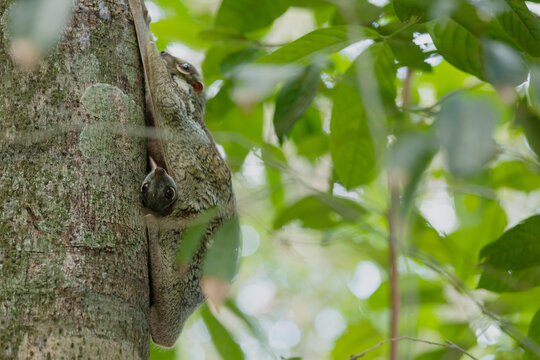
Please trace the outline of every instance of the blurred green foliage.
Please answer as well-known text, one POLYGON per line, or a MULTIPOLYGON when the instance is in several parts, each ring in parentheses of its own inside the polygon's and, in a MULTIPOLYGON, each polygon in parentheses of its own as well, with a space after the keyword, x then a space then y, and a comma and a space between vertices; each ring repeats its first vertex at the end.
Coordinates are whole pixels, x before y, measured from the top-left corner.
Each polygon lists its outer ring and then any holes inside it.
MULTIPOLYGON (((173 354, 152 348, 151 359, 347 359, 389 337, 388 230, 389 186, 398 190, 398 227, 401 309, 400 334, 439 343, 451 341, 476 357, 486 359, 540 359, 540 289, 540 190, 540 109, 539 105, 540 24, 537 3, 518 0, 403 0, 383 1, 345 0, 226 0, 220 1, 155 0, 161 12, 151 27, 161 48, 182 44, 205 55, 201 65, 209 94, 205 120, 233 171, 244 241, 241 269, 229 299, 215 312, 205 305, 189 321, 173 354)), ((465 359, 462 351, 408 341, 400 342, 400 359, 465 359)), ((215 263, 209 271, 229 279, 236 268, 235 244, 212 253, 215 263)), ((387 358, 388 345, 383 345, 362 358, 387 358)))

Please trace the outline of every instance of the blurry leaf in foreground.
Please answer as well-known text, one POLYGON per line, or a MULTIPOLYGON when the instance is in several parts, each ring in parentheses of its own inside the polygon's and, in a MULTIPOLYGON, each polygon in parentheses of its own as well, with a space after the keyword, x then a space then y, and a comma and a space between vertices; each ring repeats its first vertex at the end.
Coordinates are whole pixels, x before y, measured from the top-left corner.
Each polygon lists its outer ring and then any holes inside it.
POLYGON ((29 39, 21 38, 15 38, 10 44, 10 48, 9 52, 12 59, 16 66, 20 69, 24 71, 31 71, 37 68, 42 57, 42 51, 36 43, 29 39))
POLYGON ((528 360, 536 360, 540 359, 540 308, 535 314, 529 326, 528 332, 528 336, 536 345, 533 351, 530 349, 526 348, 526 352, 525 359, 528 360))
POLYGON ((527 101, 524 99, 518 103, 514 112, 514 122, 518 125, 522 127, 525 133, 528 142, 530 146, 537 156, 540 156, 540 117, 538 113, 533 113, 527 104, 527 101))
POLYGON ((482 42, 483 49, 484 69, 485 78, 496 87, 514 87, 526 81, 528 72, 523 56, 518 51, 507 45, 501 42, 490 40, 486 40, 482 42))
POLYGON ((208 306, 205 303, 201 308, 201 315, 206 326, 207 327, 215 347, 220 356, 225 360, 244 360, 244 355, 239 345, 234 340, 232 336, 229 332, 211 312, 208 306))
POLYGON ((179 264, 189 264, 191 261, 194 255, 200 247, 202 239, 208 228, 212 219, 216 213, 216 209, 213 208, 198 216, 198 218, 193 221, 190 226, 182 235, 182 240, 180 243, 177 253, 177 260, 179 264))
POLYGON ((230 299, 225 300, 225 306, 236 315, 239 319, 243 321, 252 334, 265 348, 269 349, 270 347, 266 333, 265 334, 257 322, 257 318, 252 316, 247 315, 240 310, 234 301, 230 299))
POLYGON ((437 117, 436 126, 437 136, 440 142, 449 170, 453 176, 463 178, 469 177, 481 172, 483 167, 496 153, 496 145, 492 136, 495 126, 501 116, 489 100, 460 96, 456 96, 444 102, 437 117))
POLYGON ((392 149, 389 171, 389 177, 391 182, 396 186, 400 185, 404 188, 402 200, 402 209, 406 209, 412 200, 419 182, 425 170, 430 163, 437 150, 436 142, 432 134, 419 133, 409 133, 397 140, 392 149))
POLYGON ((495 188, 504 187, 510 188, 521 191, 530 192, 536 189, 540 188, 540 174, 534 173, 521 161, 509 161, 498 164, 491 172, 490 178, 492 186, 495 188))
POLYGON ((239 222, 237 217, 233 217, 224 221, 215 232, 210 246, 205 255, 203 266, 203 278, 217 278, 227 282, 231 282, 237 274, 239 265, 241 241, 241 235, 239 222))
POLYGON ((526 219, 521 223, 506 231, 500 238, 484 247, 480 252, 479 258, 483 271, 478 284, 478 288, 484 288, 495 292, 514 291, 519 291, 540 285, 540 214, 526 219))
POLYGON ((73 4, 71 0, 35 0, 31 1, 20 0, 12 2, 11 6, 7 9, 2 17, 2 23, 6 23, 4 37, 12 41, 11 48, 11 54, 16 65, 30 69, 34 68, 37 64, 42 54, 52 49, 60 37, 64 28, 70 20, 72 11, 73 4))
POLYGON ((208 300, 212 304, 217 310, 227 297, 230 291, 231 286, 230 282, 219 279, 220 278, 204 276, 201 281, 201 289, 203 293, 208 300))
POLYGON ((315 96, 318 88, 320 72, 320 64, 314 63, 304 68, 302 72, 297 77, 289 79, 284 85, 277 97, 273 121, 276 133, 280 141, 287 135, 298 119, 303 115, 315 96))
POLYGON ((282 210, 274 221, 273 228, 277 229, 294 220, 301 220, 304 227, 316 229, 320 229, 333 227, 345 222, 355 222, 359 220, 361 216, 365 214, 365 209, 352 200, 336 197, 329 194, 321 193, 314 195, 309 195, 282 210))
POLYGON ((528 93, 531 104, 535 110, 536 114, 540 114, 540 66, 536 66, 531 69, 530 78, 528 89, 528 93))

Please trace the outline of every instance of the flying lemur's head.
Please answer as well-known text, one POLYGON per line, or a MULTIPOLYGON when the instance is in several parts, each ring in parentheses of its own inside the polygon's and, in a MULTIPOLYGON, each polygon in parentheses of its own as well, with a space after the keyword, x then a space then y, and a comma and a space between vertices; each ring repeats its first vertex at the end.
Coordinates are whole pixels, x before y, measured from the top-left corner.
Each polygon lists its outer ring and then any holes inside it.
POLYGON ((206 99, 204 92, 204 83, 201 75, 195 67, 191 64, 182 59, 173 56, 164 50, 160 54, 166 65, 168 71, 173 77, 177 77, 185 81, 192 86, 195 93, 197 104, 202 114, 204 112, 206 99))
POLYGON ((140 196, 144 207, 155 212, 156 213, 163 216, 168 215, 177 199, 177 187, 173 178, 167 174, 166 170, 160 167, 156 167, 148 174, 144 180, 140 190, 140 196))

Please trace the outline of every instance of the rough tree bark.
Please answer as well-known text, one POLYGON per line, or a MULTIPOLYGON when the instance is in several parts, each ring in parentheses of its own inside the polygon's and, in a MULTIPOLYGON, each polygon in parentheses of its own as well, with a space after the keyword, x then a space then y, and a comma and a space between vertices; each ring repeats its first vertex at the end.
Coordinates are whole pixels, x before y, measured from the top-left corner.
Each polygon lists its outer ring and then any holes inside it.
POLYGON ((147 266, 147 247, 144 223, 139 208, 138 187, 146 172, 146 151, 144 138, 133 135, 131 130, 144 125, 142 72, 134 28, 126 1, 102 0, 74 0, 74 18, 65 30, 61 41, 38 69, 31 73, 22 73, 15 69, 8 55, 5 22, 5 14, 13 0, 0 0, 0 306, 0 359, 69 359, 73 358, 130 359, 148 358, 149 345, 148 320, 149 296, 147 266))

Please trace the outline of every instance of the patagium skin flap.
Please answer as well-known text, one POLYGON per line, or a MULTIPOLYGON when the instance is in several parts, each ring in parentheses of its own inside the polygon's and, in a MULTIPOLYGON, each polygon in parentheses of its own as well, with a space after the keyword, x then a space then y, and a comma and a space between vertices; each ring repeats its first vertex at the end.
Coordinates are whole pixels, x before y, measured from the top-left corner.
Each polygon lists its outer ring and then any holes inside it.
POLYGON ((230 171, 217 149, 213 140, 202 119, 205 103, 201 76, 192 65, 167 53, 159 53, 152 39, 145 16, 146 11, 141 0, 129 0, 137 34, 145 76, 146 88, 147 123, 155 126, 160 137, 149 143, 149 156, 157 161, 157 165, 147 177, 148 187, 143 184, 140 191, 152 192, 144 196, 147 205, 156 209, 155 214, 146 215, 148 237, 151 298, 149 327, 152 338, 156 344, 166 347, 174 345, 187 319, 205 299, 200 286, 202 259, 218 228, 228 219, 236 215, 236 203, 232 185, 230 171), (177 253, 182 237, 196 219, 211 212, 212 217, 197 250, 188 264, 177 264, 177 253), (168 206, 166 191, 170 186, 175 192, 173 202, 168 206))

